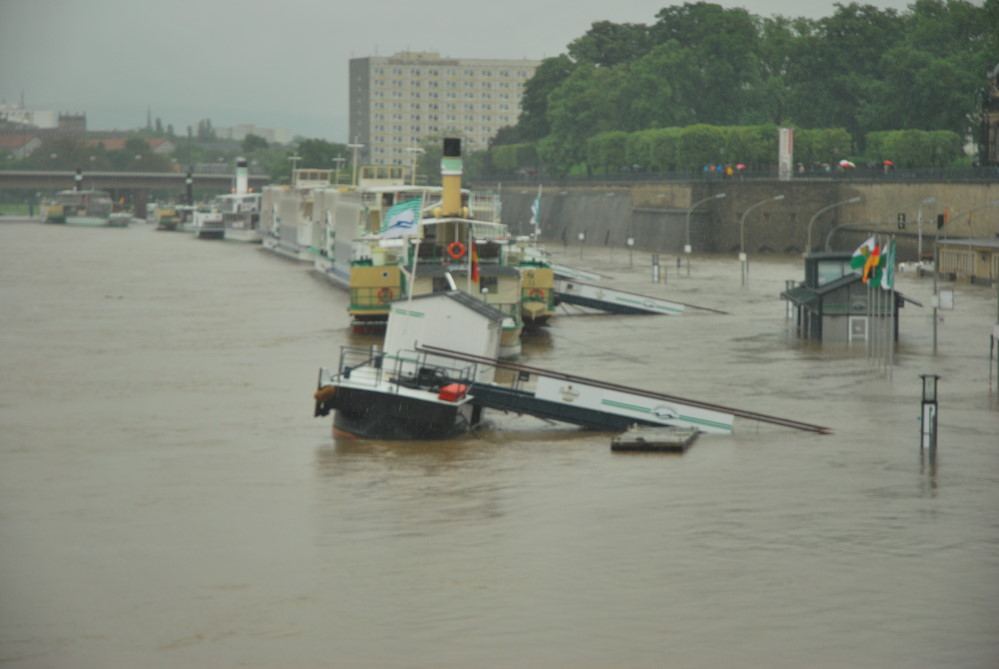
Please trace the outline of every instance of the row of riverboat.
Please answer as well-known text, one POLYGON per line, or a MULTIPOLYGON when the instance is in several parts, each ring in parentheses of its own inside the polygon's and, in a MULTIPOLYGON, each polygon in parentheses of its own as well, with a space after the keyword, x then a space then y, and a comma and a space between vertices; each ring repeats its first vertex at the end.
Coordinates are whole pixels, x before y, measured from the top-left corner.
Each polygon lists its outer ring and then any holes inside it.
MULTIPOLYGON (((513 237, 502 223, 499 194, 462 188, 460 144, 455 138, 451 155, 442 159, 442 186, 407 185, 403 166, 362 166, 355 185, 332 184, 333 170, 296 169, 290 186, 265 186, 259 194, 249 191, 246 161, 237 162, 233 191, 202 205, 152 204, 146 218, 161 230, 190 232, 199 238, 259 243, 268 251, 309 265, 336 286, 350 292, 349 311, 356 332, 383 332, 394 303, 417 296, 459 290, 504 313, 500 357, 507 359, 519 356, 522 328, 544 326, 555 311, 554 271, 534 237, 513 237)), ((106 192, 76 190, 63 192, 45 215, 50 222, 79 224, 85 212, 93 225, 106 224, 111 208, 96 210, 111 202, 106 192)))
POLYGON ((291 186, 265 187, 262 194, 261 229, 263 247, 278 254, 308 264, 335 285, 350 292, 349 311, 356 331, 383 331, 394 301, 456 289, 506 313, 500 356, 506 358, 518 356, 522 328, 543 326, 554 312, 554 272, 534 238, 512 236, 500 221, 500 203, 498 194, 466 190, 460 186, 460 156, 448 175, 447 157, 441 187, 406 185, 401 166, 372 166, 360 168, 357 187, 330 187, 327 170, 297 170, 291 186))

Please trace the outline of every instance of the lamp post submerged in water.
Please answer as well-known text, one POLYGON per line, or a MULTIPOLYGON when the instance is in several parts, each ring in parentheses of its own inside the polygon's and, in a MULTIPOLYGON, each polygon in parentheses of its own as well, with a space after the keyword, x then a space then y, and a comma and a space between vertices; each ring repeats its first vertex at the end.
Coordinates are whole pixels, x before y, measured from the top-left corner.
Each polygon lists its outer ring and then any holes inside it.
POLYGON ((753 204, 744 212, 740 220, 740 252, 739 256, 742 272, 742 285, 745 286, 747 282, 747 256, 745 252, 744 238, 745 220, 750 211, 768 202, 779 201, 785 198, 785 194, 780 194, 753 204))
POLYGON ((692 251, 690 231, 691 212, 698 206, 709 201, 726 197, 726 193, 719 193, 703 199, 695 203, 688 208, 686 219, 686 231, 684 252, 686 257, 687 275, 690 276, 690 255, 692 251))

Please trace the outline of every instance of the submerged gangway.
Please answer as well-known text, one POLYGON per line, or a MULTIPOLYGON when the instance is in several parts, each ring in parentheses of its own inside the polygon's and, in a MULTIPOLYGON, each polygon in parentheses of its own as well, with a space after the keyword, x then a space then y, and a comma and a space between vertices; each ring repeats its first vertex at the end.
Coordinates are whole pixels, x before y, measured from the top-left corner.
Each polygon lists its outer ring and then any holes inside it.
POLYGON ((525 414, 580 425, 588 428, 618 431, 635 424, 644 425, 691 427, 710 433, 731 433, 734 416, 827 435, 831 431, 826 427, 776 416, 747 411, 663 393, 659 393, 551 370, 424 345, 416 350, 466 362, 490 366, 517 373, 513 385, 472 383, 468 391, 477 405, 482 407, 525 414), (532 376, 535 382, 533 390, 524 387, 532 376))
POLYGON ((637 315, 644 314, 681 315, 689 308, 718 313, 727 313, 722 311, 687 304, 586 283, 575 280, 566 280, 558 279, 555 283, 555 302, 572 304, 617 314, 628 314, 637 315))
POLYGON ((668 315, 681 315, 689 308, 718 313, 727 313, 717 310, 610 288, 592 283, 609 277, 588 270, 550 263, 555 276, 554 297, 556 304, 564 303, 616 314, 643 315, 655 314, 668 315))

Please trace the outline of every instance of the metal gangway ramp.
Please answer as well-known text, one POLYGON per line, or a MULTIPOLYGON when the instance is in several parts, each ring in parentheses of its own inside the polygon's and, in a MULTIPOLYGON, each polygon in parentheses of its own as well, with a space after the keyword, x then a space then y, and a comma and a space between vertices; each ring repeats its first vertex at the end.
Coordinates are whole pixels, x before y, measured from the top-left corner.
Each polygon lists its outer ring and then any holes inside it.
POLYGON ((511 371, 517 375, 511 387, 495 383, 471 383, 468 392, 479 407, 512 412, 579 425, 591 429, 622 432, 632 425, 687 427, 707 433, 731 434, 734 417, 770 423, 801 430, 827 434, 830 430, 825 427, 770 415, 756 413, 680 397, 529 366, 514 362, 483 357, 425 345, 417 347, 418 351, 511 371), (533 377, 534 389, 523 388, 533 377))
POLYGON ((647 315, 651 314, 668 315, 682 315, 689 308, 723 314, 727 312, 682 303, 581 282, 576 280, 557 279, 554 287, 556 303, 566 303, 616 314, 647 315))

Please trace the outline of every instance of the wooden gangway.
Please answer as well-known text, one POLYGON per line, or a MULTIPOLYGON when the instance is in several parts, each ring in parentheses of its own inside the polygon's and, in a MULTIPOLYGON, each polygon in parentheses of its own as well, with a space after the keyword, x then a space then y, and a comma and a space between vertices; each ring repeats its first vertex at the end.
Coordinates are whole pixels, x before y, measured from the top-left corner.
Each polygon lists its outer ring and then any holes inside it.
POLYGON ((748 411, 664 393, 660 393, 546 369, 424 345, 416 349, 421 352, 516 372, 516 382, 510 387, 493 384, 472 384, 468 391, 480 406, 517 412, 598 429, 621 430, 632 424, 657 425, 679 425, 697 428, 703 432, 731 432, 731 416, 821 434, 831 434, 828 427, 777 416, 748 411), (592 388, 602 391, 599 406, 594 403, 586 404, 586 395, 592 388), (520 388, 533 375, 538 384, 534 391, 520 388), (555 393, 541 393, 541 387, 554 388, 553 382, 564 382, 555 393))

